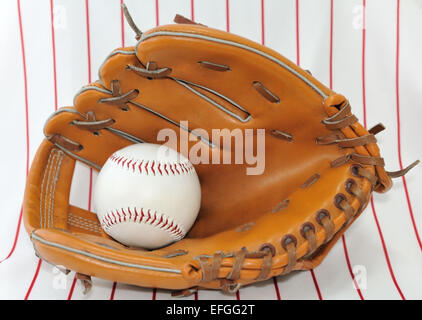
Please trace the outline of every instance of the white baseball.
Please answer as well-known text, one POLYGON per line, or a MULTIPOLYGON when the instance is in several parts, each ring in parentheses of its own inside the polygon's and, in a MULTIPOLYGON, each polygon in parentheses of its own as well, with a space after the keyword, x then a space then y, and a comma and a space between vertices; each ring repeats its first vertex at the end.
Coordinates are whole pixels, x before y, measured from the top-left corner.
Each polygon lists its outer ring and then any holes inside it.
POLYGON ((188 159, 173 149, 160 145, 145 143, 131 145, 117 151, 111 155, 102 168, 97 178, 94 188, 94 206, 99 220, 105 232, 116 240, 126 245, 152 249, 164 246, 183 238, 192 226, 199 211, 201 199, 201 192, 199 180, 194 168, 188 159))

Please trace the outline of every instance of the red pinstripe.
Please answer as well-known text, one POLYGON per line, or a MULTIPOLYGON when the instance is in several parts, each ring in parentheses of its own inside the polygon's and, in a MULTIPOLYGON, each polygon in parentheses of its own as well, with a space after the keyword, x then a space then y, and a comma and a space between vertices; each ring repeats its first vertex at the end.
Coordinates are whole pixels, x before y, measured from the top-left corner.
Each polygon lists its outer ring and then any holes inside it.
POLYGON ((24 298, 24 300, 28 300, 34 286, 40 270, 40 268, 42 264, 42 260, 40 259, 38 259, 38 262, 36 270, 32 281, 28 289, 24 298))
MULTIPOLYGON (((29 111, 28 96, 27 75, 24 40, 23 29, 20 0, 17 0, 17 5, 19 25, 20 36, 21 44, 22 60, 24 77, 25 113, 26 129, 26 176, 28 175, 29 167, 29 111)), ((34 277, 27 291, 24 299, 27 300, 32 290, 39 272, 42 263, 42 259, 38 259, 38 262, 34 277)), ((10 257, 13 253, 16 247, 17 241, 19 235, 22 218, 23 211, 21 208, 18 225, 13 246, 11 251, 5 260, 10 257)))
MULTIPOLYGON (((29 111, 28 94, 27 75, 26 62, 23 29, 21 11, 20 0, 17 0, 17 4, 19 27, 20 38, 21 48, 22 60, 24 83, 24 88, 25 110, 25 119, 26 141, 26 176, 28 176, 29 166, 29 146, 30 142, 29 137, 29 111)), ((0 260, 0 263, 10 258, 14 252, 16 248, 20 232, 22 220, 23 211, 23 207, 21 206, 16 229, 15 234, 14 240, 11 248, 8 254, 4 259, 0 260)))
POLYGON ((116 290, 117 284, 116 282, 113 282, 112 289, 111 288, 110 299, 108 300, 114 300, 116 290))
MULTIPOLYGON (((88 72, 88 82, 91 83, 91 52, 90 29, 90 21, 89 4, 89 0, 85 0, 85 11, 86 25, 87 47, 88 72)), ((92 186, 93 180, 93 172, 91 167, 89 170, 89 179, 88 202, 88 211, 92 210, 91 209, 92 186)), ((71 300, 73 295, 75 285, 76 281, 76 274, 73 280, 71 288, 68 295, 68 300, 71 300)))
MULTIPOLYGON (((396 104, 397 126, 397 135, 398 157, 400 169, 403 169, 401 145, 400 107, 400 101, 399 72, 400 44, 400 0, 397 0, 396 35, 396 104)), ((402 178, 406 199, 411 220, 416 239, 421 250, 422 250, 422 244, 418 229, 415 220, 411 202, 408 190, 405 175, 402 178)))
POLYGON ((319 286, 316 276, 313 269, 310 270, 310 271, 313 281, 315 287, 319 300, 323 300, 323 299, 319 286))
MULTIPOLYGON (((329 53, 330 59, 329 67, 330 69, 329 71, 330 75, 329 74, 330 81, 330 89, 333 89, 333 31, 334 17, 334 13, 333 0, 331 0, 330 5, 330 55, 329 53)), ((348 270, 353 282, 354 282, 356 290, 361 300, 365 300, 360 289, 356 281, 355 280, 348 253, 346 240, 345 235, 342 235, 342 239, 343 249, 348 270)))
POLYGON ((358 284, 355 279, 355 278, 351 265, 349 257, 348 252, 346 241, 346 239, 344 235, 342 235, 342 240, 345 257, 349 273, 352 279, 355 286, 357 292, 361 300, 365 300, 363 296, 360 288, 358 284))
MULTIPOLYGON (((156 26, 159 26, 159 0, 157 0, 155 1, 156 17, 156 26)), ((151 298, 152 300, 156 300, 157 290, 156 288, 153 288, 152 292, 152 296, 151 298)))
MULTIPOLYGON (((300 65, 300 38, 299 31, 300 33, 299 22, 299 0, 296 0, 296 46, 297 52, 296 63, 299 67, 300 65)), ((310 271, 314 286, 317 293, 319 300, 323 300, 322 296, 317 279, 313 269, 310 270, 310 271)))
MULTIPOLYGON (((28 102, 27 85, 26 64, 24 43, 22 25, 20 6, 20 0, 17 1, 18 7, 19 25, 21 44, 22 62, 23 68, 24 84, 25 106, 26 135, 26 176, 28 175, 29 151, 29 136, 28 131, 29 133, 28 116, 28 102)), ((0 263, 10 258, 14 251, 16 247, 20 231, 21 224, 22 220, 23 209, 21 205, 18 221, 17 227, 13 244, 11 249, 7 256, 2 260, 0 260, 0 263)))
MULTIPOLYGON (((89 8, 89 0, 85 0, 86 18, 86 22, 87 42, 87 50, 88 70, 88 81, 90 84, 92 80, 91 77, 91 51, 90 30, 90 20, 89 15, 90 17, 89 8)), ((91 208, 92 185, 93 181, 93 171, 91 167, 90 170, 90 174, 89 172, 90 177, 89 182, 88 203, 88 209, 90 212, 91 208)))
MULTIPOLYGON (((226 0, 226 31, 229 32, 230 28, 230 13, 229 0, 226 0)), ((236 293, 236 300, 240 300, 240 291, 239 289, 236 293)))
POLYGON ((156 17, 156 26, 159 26, 159 0, 155 0, 156 17))
MULTIPOLYGON (((264 0, 261 0, 261 44, 264 45, 265 45, 265 5, 264 0)), ((279 300, 281 299, 280 294, 280 293, 277 281, 277 277, 273 277, 273 281, 274 289, 275 290, 277 299, 279 300)))
POLYGON ((399 285, 397 281, 390 261, 389 256, 387 249, 378 219, 376 214, 373 197, 371 195, 371 206, 375 222, 378 230, 384 253, 388 268, 393 282, 398 292, 402 299, 402 300, 406 300, 399 285))
POLYGON ((195 20, 195 16, 194 12, 195 14, 194 0, 191 0, 191 20, 193 21, 195 20))
MULTIPOLYGON (((366 55, 366 0, 363 0, 363 18, 362 41, 362 85, 363 111, 364 127, 367 128, 367 119, 366 96, 366 81, 365 83, 366 67, 365 61, 366 55)), ((384 239, 383 233, 378 220, 377 215, 375 208, 373 197, 371 195, 371 208, 376 225, 379 235, 387 265, 391 278, 399 294, 404 301, 405 298, 399 285, 397 281, 390 261, 388 251, 384 239)))
POLYGON ((226 28, 227 32, 230 32, 230 7, 229 0, 226 0, 226 28))
MULTIPOLYGON (((91 51, 90 30, 90 20, 89 15, 90 17, 89 8, 89 0, 85 0, 86 21, 87 43, 87 49, 88 71, 88 81, 90 84, 92 80, 91 77, 91 51)), ((90 168, 89 177, 89 182, 88 203, 88 209, 90 212, 91 208, 92 187, 93 179, 93 172, 92 168, 90 168)))
POLYGON ((281 297, 277 281, 277 278, 275 277, 273 277, 273 283, 275 288, 277 300, 281 300, 281 297))
POLYGON ((73 295, 74 289, 77 281, 76 277, 76 275, 73 279, 71 287, 68 294, 67 300, 71 300, 73 295))
MULTIPOLYGON (((54 19, 54 5, 53 0, 50 0, 50 8, 51 28, 52 44, 53 66, 53 77, 54 81, 53 85, 54 89, 54 109, 57 110, 58 108, 57 82, 56 56, 55 42, 54 19)), ((28 299, 28 298, 37 279, 39 274, 40 267, 42 263, 43 262, 40 258, 36 269, 36 270, 29 288, 26 293, 25 300, 28 299)), ((19 0, 18 3, 20 2, 19 0)), ((19 6, 20 8, 20 3, 19 6)))
POLYGON ((28 87, 27 74, 26 63, 25 50, 24 41, 23 28, 21 12, 20 7, 20 0, 18 2, 19 25, 20 33, 21 46, 22 54, 22 58, 24 77, 25 102, 25 118, 26 140, 26 176, 28 175, 29 169, 29 147, 30 143, 29 132, 29 112, 28 91, 28 87))
POLYGON ((262 45, 265 45, 265 5, 264 0, 261 0, 261 41, 262 45))

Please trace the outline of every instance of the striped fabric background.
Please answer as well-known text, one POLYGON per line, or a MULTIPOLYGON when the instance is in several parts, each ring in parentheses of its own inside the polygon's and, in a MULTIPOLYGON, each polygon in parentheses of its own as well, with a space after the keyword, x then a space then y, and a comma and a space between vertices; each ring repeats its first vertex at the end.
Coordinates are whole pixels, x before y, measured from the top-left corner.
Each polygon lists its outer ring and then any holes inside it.
MULTIPOLYGON (((124 0, 141 30, 172 22, 174 15, 178 13, 209 26, 242 35, 276 50, 305 69, 309 69, 316 78, 349 98, 355 114, 365 126, 371 127, 381 121, 388 129, 377 136, 388 170, 399 170, 422 156, 421 130, 422 110, 422 36, 422 0, 129 0, 124 0)), ((169 291, 139 288, 94 278, 94 288, 87 296, 83 296, 81 284, 74 280, 74 273, 64 276, 51 266, 35 257, 31 244, 21 222, 21 209, 25 180, 32 159, 43 137, 42 128, 47 117, 60 106, 71 105, 74 94, 85 84, 96 80, 99 65, 114 48, 135 44, 134 34, 124 20, 120 7, 121 0, 1 0, 0 5, 0 89, 2 118, 0 129, 0 299, 171 299, 169 291)), ((237 295, 229 296, 213 291, 201 291, 188 299, 422 299, 422 190, 421 186, 422 166, 418 166, 404 178, 396 179, 393 190, 383 195, 375 194, 368 208, 335 246, 320 267, 308 272, 298 272, 241 289, 237 295)), ((71 203, 87 209, 91 208, 91 191, 96 174, 84 165, 77 165, 78 178, 72 187, 71 203)))

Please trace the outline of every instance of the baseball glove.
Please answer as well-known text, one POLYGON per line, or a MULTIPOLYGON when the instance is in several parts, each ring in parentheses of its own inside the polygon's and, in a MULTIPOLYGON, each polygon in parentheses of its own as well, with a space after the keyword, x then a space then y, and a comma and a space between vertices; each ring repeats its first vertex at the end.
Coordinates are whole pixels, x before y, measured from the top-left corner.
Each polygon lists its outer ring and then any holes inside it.
MULTIPOLYGON (((44 129, 46 138, 38 149, 27 180, 24 204, 24 222, 38 256, 46 261, 76 271, 88 289, 91 276, 145 287, 166 288, 189 294, 192 288, 211 288, 233 293, 241 286, 298 270, 312 269, 319 265, 337 240, 364 210, 373 191, 384 192, 392 188, 391 178, 405 174, 416 162, 404 170, 392 173, 384 170, 384 164, 374 135, 384 128, 380 124, 368 131, 358 122, 347 99, 326 87, 311 75, 275 51, 239 36, 197 24, 177 15, 176 24, 161 26, 144 33, 140 33, 129 16, 128 21, 138 36, 137 46, 117 49, 108 56, 99 71, 99 80, 84 87, 76 95, 73 107, 62 107, 48 119, 44 129), (201 183, 202 201, 199 216, 185 238, 166 247, 154 250, 127 247, 117 242, 104 233, 95 213, 77 207, 69 203, 70 188, 76 161, 80 161, 99 171, 107 158, 117 150, 134 143, 165 143, 158 138, 162 129, 173 129, 178 138, 185 134, 189 138, 187 151, 179 145, 172 146, 183 154, 194 151, 209 155, 209 159, 219 159, 221 163, 194 163, 201 183), (224 163, 226 157, 233 159, 234 150, 210 138, 214 129, 242 132, 253 143, 257 158, 265 154, 265 168, 258 173, 248 174, 251 163, 224 163), (258 151, 258 138, 265 138, 263 149, 258 151)), ((152 216, 143 221, 151 224, 152 216)), ((132 170, 130 163, 126 163, 127 169, 132 170)))

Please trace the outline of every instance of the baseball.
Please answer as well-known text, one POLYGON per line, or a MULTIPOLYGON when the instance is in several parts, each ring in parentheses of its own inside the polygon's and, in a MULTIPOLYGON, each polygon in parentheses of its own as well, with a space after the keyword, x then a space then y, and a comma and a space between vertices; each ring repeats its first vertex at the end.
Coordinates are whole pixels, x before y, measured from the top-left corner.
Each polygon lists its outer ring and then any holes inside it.
POLYGON ((199 180, 195 170, 189 160, 176 151, 166 146, 146 143, 141 143, 129 146, 117 151, 109 157, 99 173, 94 188, 94 206, 99 220, 105 232, 116 240, 125 245, 153 249, 165 246, 184 237, 194 223, 199 211, 201 200, 201 190, 199 180))

